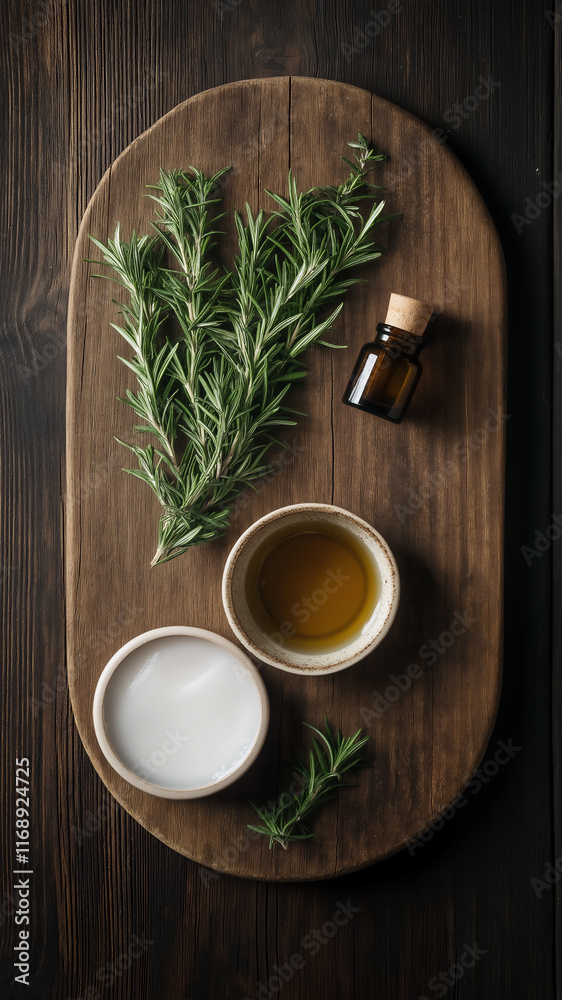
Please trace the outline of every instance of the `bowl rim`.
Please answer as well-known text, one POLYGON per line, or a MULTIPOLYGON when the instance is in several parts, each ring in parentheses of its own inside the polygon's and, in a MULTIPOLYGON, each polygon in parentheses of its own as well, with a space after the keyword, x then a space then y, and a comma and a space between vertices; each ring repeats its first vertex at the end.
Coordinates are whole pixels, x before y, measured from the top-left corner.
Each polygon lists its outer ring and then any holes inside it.
MULTIPOLYGON (((224 567, 221 587, 223 606, 229 623, 237 638, 249 652, 259 660, 287 672, 311 677, 334 673, 347 668, 364 659, 386 636, 397 614, 400 595, 400 577, 395 558, 386 540, 371 524, 351 511, 331 504, 312 502, 301 502, 278 508, 264 515, 252 523, 239 537, 228 554, 224 567), (377 565, 381 556, 391 573, 393 592, 387 613, 379 629, 364 646, 352 655, 345 656, 346 646, 326 656, 338 656, 338 663, 314 666, 311 662, 301 666, 282 663, 282 655, 275 657, 259 647, 244 629, 235 611, 231 593, 231 585, 236 564, 244 548, 264 526, 280 520, 287 515, 310 512, 329 513, 345 517, 367 533, 373 545, 373 552, 377 565)), ((311 654, 299 654, 309 659, 311 654)))
POLYGON ((232 784, 247 771, 254 762, 262 749, 268 729, 270 712, 269 700, 266 687, 257 668, 245 651, 226 638, 209 630, 193 626, 178 625, 161 627, 149 630, 134 637, 117 650, 106 664, 98 680, 94 694, 92 710, 95 734, 105 758, 117 773, 129 783, 143 791, 158 797, 170 799, 185 799, 198 798, 216 793, 232 784), (260 724, 250 751, 239 766, 230 774, 211 784, 188 789, 177 789, 157 784, 141 777, 125 764, 113 748, 105 729, 104 714, 105 697, 110 680, 130 653, 149 642, 176 635, 204 639, 225 649, 235 657, 247 671, 259 695, 261 713, 260 724))

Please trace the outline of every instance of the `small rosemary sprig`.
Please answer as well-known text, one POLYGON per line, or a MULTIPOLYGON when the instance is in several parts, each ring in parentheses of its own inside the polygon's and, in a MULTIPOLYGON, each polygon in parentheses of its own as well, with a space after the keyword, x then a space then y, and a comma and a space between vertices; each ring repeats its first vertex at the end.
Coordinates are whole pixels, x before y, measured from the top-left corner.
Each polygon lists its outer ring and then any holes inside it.
POLYGON ((344 738, 339 729, 336 734, 325 717, 325 732, 307 723, 304 724, 316 733, 320 740, 313 738, 313 748, 310 752, 308 763, 300 761, 296 762, 296 769, 304 785, 298 793, 283 792, 276 804, 268 808, 259 808, 255 803, 251 803, 262 821, 261 825, 248 824, 249 828, 268 837, 270 849, 276 842, 286 850, 290 842, 309 839, 316 835, 302 821, 319 804, 334 796, 338 788, 345 787, 341 777, 352 770, 364 766, 367 759, 362 752, 371 736, 362 736, 360 729, 352 736, 344 738))
POLYGON ((134 430, 152 435, 156 443, 146 445, 122 443, 136 456, 138 467, 125 470, 150 485, 162 508, 153 565, 172 559, 193 545, 219 537, 227 529, 231 505, 244 490, 271 469, 265 456, 282 424, 294 424, 295 411, 284 400, 292 384, 307 373, 301 355, 313 343, 330 345, 325 339, 341 309, 344 292, 360 279, 349 275, 351 269, 380 257, 383 249, 372 242, 373 228, 388 219, 378 189, 367 177, 385 155, 374 152, 362 134, 352 146, 354 161, 342 157, 351 169, 348 179, 339 186, 316 187, 299 194, 294 176, 289 173, 288 198, 273 194, 279 209, 268 218, 246 206, 246 222, 235 213, 239 250, 231 271, 212 269, 210 254, 217 234, 217 187, 225 169, 208 178, 199 170, 162 172, 151 196, 158 206, 155 237, 133 235, 127 244, 121 239, 119 227, 106 244, 91 237, 130 299, 120 305, 123 323, 114 327, 133 350, 133 358, 120 358, 137 375, 138 391, 127 390, 124 400, 140 419, 134 430), (359 204, 369 198, 374 202, 365 219, 359 204))

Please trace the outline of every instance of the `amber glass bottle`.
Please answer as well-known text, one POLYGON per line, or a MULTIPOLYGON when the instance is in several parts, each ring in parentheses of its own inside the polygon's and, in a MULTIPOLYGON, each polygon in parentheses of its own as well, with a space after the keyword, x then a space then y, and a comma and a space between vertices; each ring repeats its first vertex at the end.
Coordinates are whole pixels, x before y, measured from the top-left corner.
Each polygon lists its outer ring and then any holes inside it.
POLYGON ((377 325, 376 339, 362 348, 342 400, 349 405, 362 409, 395 423, 401 423, 423 369, 417 357, 424 345, 424 332, 432 312, 432 307, 426 303, 393 293, 390 298, 390 303, 385 322, 377 325))

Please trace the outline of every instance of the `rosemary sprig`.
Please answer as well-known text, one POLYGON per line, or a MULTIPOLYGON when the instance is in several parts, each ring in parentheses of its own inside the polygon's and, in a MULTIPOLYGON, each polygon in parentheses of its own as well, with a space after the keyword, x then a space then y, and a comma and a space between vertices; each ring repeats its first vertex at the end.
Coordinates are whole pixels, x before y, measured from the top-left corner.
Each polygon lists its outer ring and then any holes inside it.
POLYGON ((136 457, 138 467, 126 471, 148 483, 162 506, 154 565, 175 557, 195 544, 219 537, 226 530, 232 503, 254 481, 271 470, 265 456, 281 424, 295 424, 295 413, 284 399, 293 382, 307 374, 301 356, 313 342, 329 345, 325 339, 342 307, 344 292, 359 279, 348 274, 352 268, 380 257, 383 249, 372 242, 373 229, 388 219, 378 189, 367 177, 384 155, 373 151, 362 134, 352 146, 354 161, 344 158, 352 172, 340 186, 317 187, 299 194, 294 176, 289 173, 288 198, 273 194, 279 209, 268 218, 246 206, 246 221, 235 213, 239 250, 231 272, 212 268, 210 255, 217 235, 216 189, 225 169, 208 178, 200 170, 162 172, 152 197, 158 206, 154 237, 132 235, 129 243, 122 242, 119 227, 106 245, 91 237, 130 299, 120 305, 124 323, 114 326, 133 350, 133 357, 120 359, 137 375, 138 392, 128 390, 124 399, 140 419, 134 430, 156 437, 155 445, 124 444, 136 457), (359 203, 371 198, 372 208, 364 219, 359 203))
POLYGON ((304 819, 316 806, 334 796, 338 788, 345 787, 341 777, 352 770, 364 766, 367 759, 362 752, 371 736, 362 736, 360 729, 352 736, 344 738, 339 729, 336 734, 325 717, 325 732, 307 723, 304 724, 316 733, 320 740, 313 738, 313 748, 310 752, 308 762, 297 761, 296 769, 302 779, 303 787, 299 793, 283 793, 275 805, 269 808, 261 808, 251 803, 262 821, 261 825, 247 825, 250 829, 269 837, 269 848, 276 842, 286 850, 290 842, 309 839, 316 835, 303 823, 304 819))

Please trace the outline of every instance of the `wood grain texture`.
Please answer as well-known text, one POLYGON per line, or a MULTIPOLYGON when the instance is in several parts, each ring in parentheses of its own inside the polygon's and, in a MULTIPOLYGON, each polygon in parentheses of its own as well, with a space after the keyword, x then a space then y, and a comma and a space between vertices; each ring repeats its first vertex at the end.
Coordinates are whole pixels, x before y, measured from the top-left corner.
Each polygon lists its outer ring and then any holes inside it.
MULTIPOLYGON (((458 162, 422 123, 384 100, 343 84, 296 77, 229 84, 188 100, 133 143, 110 168, 93 196, 79 234, 73 266, 68 326, 67 572, 68 658, 72 705, 86 749, 108 788, 134 817, 169 845, 207 866, 242 876, 286 880, 326 878, 362 867, 395 851, 441 813, 472 777, 490 739, 501 687, 502 566, 505 409, 504 374, 505 288, 502 252, 492 222, 474 186, 458 162), (84 261, 91 253, 90 232, 105 241, 120 220, 124 239, 134 229, 147 232, 154 207, 142 194, 160 170, 192 164, 210 174, 230 163, 233 168, 223 193, 226 211, 249 201, 253 211, 273 207, 265 190, 285 191, 289 167, 302 188, 343 180, 349 169, 338 159, 358 130, 372 136, 375 146, 390 154, 377 179, 389 189, 391 211, 404 207, 404 217, 384 233, 391 251, 365 272, 369 280, 352 290, 337 328, 349 351, 312 351, 309 376, 294 405, 308 414, 291 439, 295 461, 238 505, 230 530, 221 542, 200 546, 166 566, 149 569, 158 513, 151 492, 119 470, 120 447, 113 437, 131 438, 131 414, 116 399, 135 384, 115 359, 122 347, 109 322, 115 317, 114 286, 91 278, 100 268, 84 261), (142 631, 172 624, 189 624, 230 635, 221 604, 220 587, 225 557, 241 530, 272 509, 298 501, 335 502, 375 524, 397 554, 402 583, 400 613, 387 641, 356 668, 325 678, 302 678, 263 668, 272 708, 272 724, 263 754, 243 781, 212 797, 186 802, 163 800, 129 786, 105 761, 95 738, 92 717, 93 692, 103 666, 120 644, 142 631), (278 797, 289 782, 291 753, 302 744, 302 719, 320 724, 325 713, 347 734, 364 725, 374 738, 373 765, 318 821, 318 838, 285 851, 269 850, 266 838, 248 840, 246 824, 254 820, 246 796, 259 802, 278 797), (437 313, 424 359, 425 373, 407 419, 399 428, 342 406, 341 397, 357 352, 384 316, 392 290, 429 300, 437 313), (129 592, 135 605, 115 634, 107 634, 108 625, 129 592), (209 122, 219 123, 215 148, 208 141, 209 122), (225 837, 240 847, 224 856, 225 837), (440 192, 439 204, 430 204, 434 185, 440 192), (405 671, 417 663, 415 682, 405 671), (413 201, 422 209, 412 214, 406 206, 413 201)), ((228 261, 233 251, 231 226, 224 250, 228 261)))
POLYGON ((9 0, 0 6, 0 67, 5 85, 0 107, 2 176, 0 367, 0 591, 2 606, 0 693, 2 726, 0 853, 5 864, 0 891, 0 978, 2 997, 19 1000, 23 989, 13 979, 14 928, 9 873, 14 850, 12 761, 23 752, 33 754, 33 975, 26 996, 46 1000, 157 998, 163 1000, 253 999, 293 954, 301 953, 305 964, 281 990, 283 1000, 347 997, 403 1000, 435 994, 428 983, 451 967, 475 940, 486 953, 447 994, 490 1000, 553 1000, 562 996, 554 971, 555 886, 537 897, 531 885, 560 854, 559 833, 553 830, 553 797, 560 808, 559 786, 553 783, 550 644, 551 550, 527 565, 520 550, 551 522, 553 206, 517 230, 512 222, 553 178, 553 134, 561 135, 553 107, 554 36, 543 6, 516 0, 508 8, 486 2, 406 4, 378 32, 371 26, 373 5, 362 0, 217 3, 96 0, 33 5, 30 0, 9 0), (346 81, 390 100, 446 132, 446 141, 478 184, 500 234, 508 268, 509 320, 505 596, 505 671, 499 715, 485 758, 492 759, 500 739, 521 748, 510 762, 466 798, 424 845, 359 873, 326 882, 288 885, 219 877, 203 880, 205 870, 151 836, 110 796, 85 754, 69 704, 64 661, 63 520, 65 360, 65 317, 72 255, 80 220, 103 173, 128 144, 179 102, 206 89, 235 80, 281 73, 346 81), (358 912, 315 954, 304 945, 348 899, 358 912), (472 110, 454 111, 474 93, 481 77, 495 81, 495 91, 472 110), (147 948, 129 963, 132 934, 146 935, 147 948))

